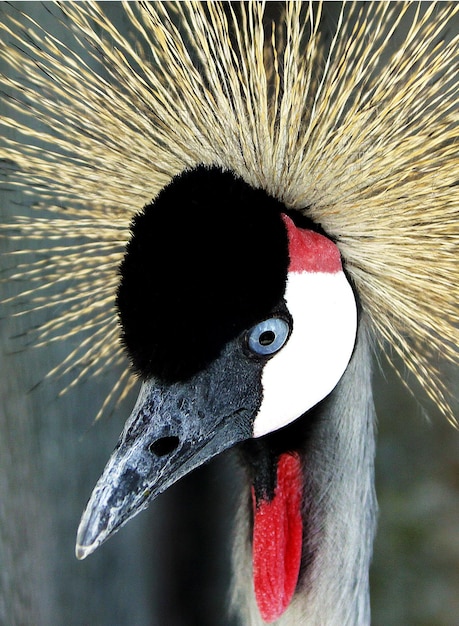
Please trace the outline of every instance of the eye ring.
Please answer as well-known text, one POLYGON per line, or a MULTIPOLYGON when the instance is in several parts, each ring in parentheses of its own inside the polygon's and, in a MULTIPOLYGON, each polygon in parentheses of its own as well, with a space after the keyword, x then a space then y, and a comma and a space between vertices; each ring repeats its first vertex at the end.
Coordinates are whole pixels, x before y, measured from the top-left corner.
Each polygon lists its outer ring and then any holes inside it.
POLYGON ((273 355, 281 349, 285 344, 289 337, 290 331, 290 325, 285 319, 278 317, 273 317, 259 323, 249 330, 246 337, 247 346, 251 353, 255 355, 264 357, 273 355))

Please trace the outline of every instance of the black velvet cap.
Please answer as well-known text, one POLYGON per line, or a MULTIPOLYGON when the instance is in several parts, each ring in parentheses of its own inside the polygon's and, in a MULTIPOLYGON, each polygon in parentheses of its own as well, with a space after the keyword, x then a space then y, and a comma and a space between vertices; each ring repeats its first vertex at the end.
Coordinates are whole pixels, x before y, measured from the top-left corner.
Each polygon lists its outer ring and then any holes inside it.
POLYGON ((204 368, 219 355, 223 346, 259 321, 269 316, 284 295, 289 260, 287 232, 280 214, 286 210, 284 205, 260 189, 255 189, 229 171, 202 165, 177 175, 132 221, 130 238, 120 269, 120 282, 117 294, 117 305, 122 331, 122 340, 135 370, 143 378, 155 377, 170 382, 187 379, 204 368))

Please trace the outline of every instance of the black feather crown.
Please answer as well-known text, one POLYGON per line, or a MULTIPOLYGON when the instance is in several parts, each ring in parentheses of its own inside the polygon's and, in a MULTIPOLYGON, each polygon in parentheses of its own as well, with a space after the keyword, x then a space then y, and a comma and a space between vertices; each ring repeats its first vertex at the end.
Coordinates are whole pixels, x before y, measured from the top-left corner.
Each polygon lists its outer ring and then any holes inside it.
POLYGON ((132 221, 130 238, 120 269, 121 278, 117 294, 117 304, 122 331, 122 340, 136 372, 143 378, 154 377, 170 381, 180 380, 191 376, 217 357, 223 345, 270 313, 283 297, 288 267, 288 239, 281 217, 286 207, 262 190, 253 188, 232 173, 216 167, 209 168, 201 165, 175 177, 132 221))

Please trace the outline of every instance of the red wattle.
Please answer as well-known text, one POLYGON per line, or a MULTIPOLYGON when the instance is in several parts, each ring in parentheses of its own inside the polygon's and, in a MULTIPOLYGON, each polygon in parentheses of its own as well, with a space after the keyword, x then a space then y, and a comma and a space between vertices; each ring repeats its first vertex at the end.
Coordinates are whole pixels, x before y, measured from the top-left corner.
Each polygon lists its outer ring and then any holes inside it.
POLYGON ((329 239, 323 235, 313 231, 296 227, 293 221, 286 214, 282 214, 282 218, 287 229, 289 244, 289 250, 290 262, 288 272, 315 272, 336 273, 342 270, 341 256, 338 247, 329 239))
POLYGON ((303 527, 301 511, 302 501, 302 476, 300 460, 297 455, 282 454, 278 460, 277 471, 277 484, 272 501, 263 500, 256 504, 254 490, 252 489, 254 512, 253 545, 253 575, 256 600, 262 619, 269 624, 279 618, 287 608, 294 594, 298 580, 301 559, 303 527))

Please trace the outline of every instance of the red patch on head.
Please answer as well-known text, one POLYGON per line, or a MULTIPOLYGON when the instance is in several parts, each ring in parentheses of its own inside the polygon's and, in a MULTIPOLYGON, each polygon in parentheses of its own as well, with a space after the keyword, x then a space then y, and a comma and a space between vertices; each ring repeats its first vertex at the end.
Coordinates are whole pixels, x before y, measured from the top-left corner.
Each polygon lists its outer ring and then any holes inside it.
POLYGON ((286 215, 282 213, 282 217, 287 229, 289 242, 289 253, 290 259, 289 272, 317 272, 336 273, 342 270, 342 266, 340 254, 338 247, 328 238, 320 234, 313 231, 296 227, 293 221, 286 215))
POLYGON ((253 549, 253 575, 256 600, 261 616, 265 622, 270 623, 279 618, 287 608, 294 594, 298 580, 302 549, 303 524, 301 512, 302 504, 302 474, 300 461, 297 455, 284 454, 279 457, 277 468, 277 483, 274 497, 271 501, 263 500, 256 505, 255 495, 252 489, 254 508, 253 549))

